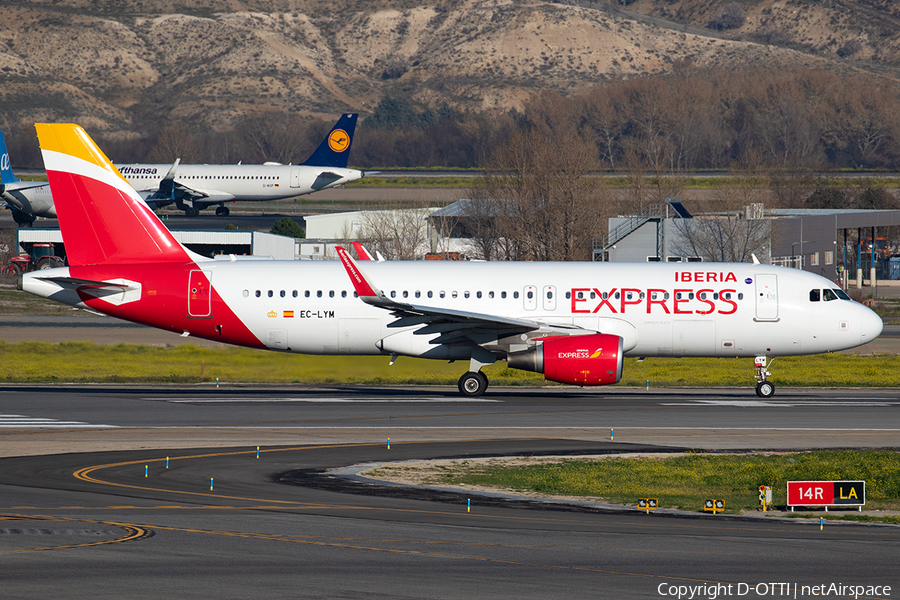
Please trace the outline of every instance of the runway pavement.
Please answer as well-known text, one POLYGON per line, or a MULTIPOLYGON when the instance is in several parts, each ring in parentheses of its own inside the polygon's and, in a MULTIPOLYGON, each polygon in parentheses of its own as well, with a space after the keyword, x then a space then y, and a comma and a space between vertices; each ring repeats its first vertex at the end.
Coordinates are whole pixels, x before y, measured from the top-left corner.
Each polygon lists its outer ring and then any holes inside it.
POLYGON ((898 445, 898 390, 792 390, 763 402, 746 390, 543 390, 495 389, 477 401, 465 401, 449 388, 288 388, 252 386, 225 390, 162 386, 1 386, 0 395, 0 507, 3 598, 68 597, 116 598, 128 597, 503 598, 656 598, 677 596, 680 586, 720 585, 717 597, 772 597, 771 583, 797 587, 802 598, 804 585, 888 585, 894 590, 860 596, 892 598, 899 588, 900 528, 789 522, 700 515, 688 517, 614 513, 533 502, 474 499, 459 494, 415 495, 386 493, 387 487, 342 483, 321 474, 327 469, 360 463, 419 458, 519 454, 598 453, 699 448, 777 448, 898 445))

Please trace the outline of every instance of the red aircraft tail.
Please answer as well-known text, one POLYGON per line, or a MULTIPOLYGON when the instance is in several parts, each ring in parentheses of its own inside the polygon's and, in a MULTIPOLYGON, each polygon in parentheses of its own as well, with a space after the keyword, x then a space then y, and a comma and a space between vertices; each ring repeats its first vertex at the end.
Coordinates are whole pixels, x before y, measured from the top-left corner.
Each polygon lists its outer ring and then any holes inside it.
POLYGON ((71 266, 152 262, 190 262, 191 258, 188 252, 171 234, 80 126, 73 124, 35 124, 69 262, 71 266))

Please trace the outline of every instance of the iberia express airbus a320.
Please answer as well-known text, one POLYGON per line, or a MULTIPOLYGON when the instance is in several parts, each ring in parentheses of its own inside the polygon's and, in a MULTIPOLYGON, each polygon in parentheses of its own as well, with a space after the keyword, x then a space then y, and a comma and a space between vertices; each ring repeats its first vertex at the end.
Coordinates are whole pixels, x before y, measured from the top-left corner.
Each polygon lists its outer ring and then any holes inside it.
POLYGON ((614 384, 622 378, 623 356, 755 357, 758 395, 770 397, 775 388, 767 379, 766 360, 774 356, 812 354, 852 348, 871 341, 882 332, 882 321, 873 311, 851 300, 829 280, 803 271, 758 264, 652 264, 355 261, 341 248, 339 261, 261 261, 206 259, 181 246, 82 129, 73 124, 37 124, 37 132, 71 266, 23 274, 19 286, 27 292, 127 320, 183 334, 250 347, 309 354, 400 355, 445 360, 469 360, 469 369, 458 381, 462 394, 480 396, 489 385, 481 367, 505 359, 511 367, 543 373, 548 380, 583 386, 614 384))

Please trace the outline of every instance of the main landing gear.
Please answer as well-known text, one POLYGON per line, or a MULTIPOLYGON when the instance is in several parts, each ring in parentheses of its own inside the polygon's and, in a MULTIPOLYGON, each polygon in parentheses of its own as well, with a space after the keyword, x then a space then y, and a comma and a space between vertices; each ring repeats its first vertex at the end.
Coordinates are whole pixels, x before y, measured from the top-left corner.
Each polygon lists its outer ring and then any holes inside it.
POLYGON ((230 212, 229 208, 225 207, 224 205, 220 205, 220 206, 216 208, 215 214, 220 217, 227 217, 230 213, 230 212))
POLYGON ((775 389, 774 385, 766 379, 766 378, 772 374, 767 370, 767 356, 757 356, 755 359, 755 367, 757 371, 756 376, 757 383, 756 390, 756 394, 762 398, 768 398, 774 395, 775 389))
POLYGON ((483 395, 489 384, 487 376, 480 371, 475 372, 469 371, 461 376, 458 382, 458 387, 461 394, 470 397, 477 397, 483 395))

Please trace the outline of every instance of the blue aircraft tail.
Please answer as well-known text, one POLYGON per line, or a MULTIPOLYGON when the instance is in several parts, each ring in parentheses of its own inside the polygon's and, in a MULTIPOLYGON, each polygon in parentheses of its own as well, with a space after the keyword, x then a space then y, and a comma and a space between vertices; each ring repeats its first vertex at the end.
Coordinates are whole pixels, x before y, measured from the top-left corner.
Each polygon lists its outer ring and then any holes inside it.
POLYGON ((19 181, 12 172, 10 159, 3 132, 0 132, 0 185, 4 185, 18 182, 19 181))
POLYGON ((343 115, 314 152, 302 165, 322 167, 347 168, 349 153, 358 117, 354 112, 343 115))

